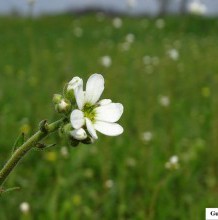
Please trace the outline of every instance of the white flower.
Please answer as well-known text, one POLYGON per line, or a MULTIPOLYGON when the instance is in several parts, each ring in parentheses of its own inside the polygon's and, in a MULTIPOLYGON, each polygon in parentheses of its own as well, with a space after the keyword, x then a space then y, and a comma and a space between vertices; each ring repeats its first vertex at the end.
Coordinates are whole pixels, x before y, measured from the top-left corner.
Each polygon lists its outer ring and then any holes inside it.
POLYGON ((105 182, 105 187, 108 188, 112 188, 114 185, 114 181, 110 179, 105 182))
POLYGON ((122 20, 118 17, 117 17, 113 19, 113 26, 116 28, 120 28, 122 25, 122 20))
POLYGON ((170 157, 168 162, 165 163, 165 168, 168 169, 178 169, 179 167, 179 159, 177 155, 174 155, 170 157))
POLYGON ((61 146, 60 152, 63 157, 67 158, 69 154, 68 149, 67 147, 63 146, 62 148, 61 146))
POLYGON ((147 131, 142 134, 142 139, 146 142, 148 142, 152 140, 153 136, 153 134, 149 131, 147 131))
POLYGON ((111 66, 112 62, 111 57, 106 55, 106 56, 101 57, 101 64, 106 67, 107 67, 111 66))
POLYGON ((164 28, 165 24, 165 21, 162 19, 160 18, 156 20, 155 24, 158 29, 160 29, 164 28))
POLYGON ((81 37, 83 34, 83 29, 79 27, 75 27, 74 31, 74 35, 77 37, 81 37))
POLYGON ((70 132, 70 135, 76 139, 77 140, 85 140, 87 137, 86 131, 82 128, 77 129, 73 130, 70 132))
POLYGON ((30 207, 29 203, 25 202, 22 202, 20 205, 20 211, 23 213, 28 213, 30 209, 30 207))
POLYGON ((130 33, 128 35, 127 33, 125 40, 126 38, 126 42, 131 43, 133 43, 135 39, 135 38, 134 34, 130 33))
POLYGON ((170 102, 170 100, 168 96, 161 96, 159 99, 160 104, 165 107, 169 106, 170 102))
POLYGON ((175 49, 170 49, 167 53, 168 55, 171 59, 176 61, 177 59, 178 61, 179 55, 179 54, 177 50, 175 49))
POLYGON ((70 118, 71 124, 74 129, 86 128, 93 139, 97 139, 98 137, 96 133, 96 130, 106 135, 111 136, 115 136, 119 135, 123 133, 123 129, 120 125, 116 123, 120 118, 123 112, 123 105, 119 103, 112 103, 111 100, 106 99, 99 102, 98 101, 104 89, 104 79, 102 75, 98 74, 94 74, 89 77, 86 86, 86 91, 83 91, 83 86, 80 86, 75 89, 74 92, 78 108, 72 111, 70 118))
POLYGON ((188 11, 193 14, 198 15, 202 15, 206 13, 207 9, 205 5, 198 0, 195 0, 189 4, 188 7, 188 11))

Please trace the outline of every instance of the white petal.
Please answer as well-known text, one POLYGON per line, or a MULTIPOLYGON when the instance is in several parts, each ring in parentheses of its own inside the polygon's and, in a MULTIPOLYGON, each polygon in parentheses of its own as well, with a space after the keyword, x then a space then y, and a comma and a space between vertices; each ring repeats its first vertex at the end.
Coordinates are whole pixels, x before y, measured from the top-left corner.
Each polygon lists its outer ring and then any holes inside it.
POLYGON ((70 132, 70 135, 76 139, 77 140, 83 140, 87 138, 87 136, 86 131, 82 128, 78 129, 76 129, 70 132))
POLYGON ((98 103, 100 106, 107 105, 111 103, 112 103, 111 99, 103 99, 98 102, 98 103))
POLYGON ((83 107, 85 102, 85 95, 83 89, 83 88, 84 87, 81 86, 77 87, 74 91, 74 92, 77 104, 79 109, 82 110, 83 107))
POLYGON ((113 103, 105 105, 95 108, 96 114, 96 120, 108 122, 114 122, 118 121, 123 113, 123 105, 119 103, 113 103))
POLYGON ((94 74, 89 77, 89 78, 86 85, 86 102, 87 102, 91 104, 95 104, 99 99, 104 89, 104 79, 102 75, 100 74, 94 74))
POLYGON ((102 133, 103 134, 110 136, 115 136, 119 135, 123 133, 123 127, 116 123, 112 123, 100 121, 97 121, 94 126, 96 130, 102 133))
POLYGON ((95 129, 90 119, 86 118, 85 117, 86 122, 86 126, 88 131, 90 134, 94 139, 98 139, 98 137, 96 133, 95 129))
POLYGON ((85 123, 85 120, 84 115, 82 111, 75 109, 77 110, 72 111, 71 115, 70 116, 70 120, 73 128, 78 129, 82 127, 85 123))
POLYGON ((83 80, 81 78, 77 77, 73 77, 73 78, 68 84, 67 90, 72 90, 73 89, 74 90, 79 87, 83 87, 83 80))

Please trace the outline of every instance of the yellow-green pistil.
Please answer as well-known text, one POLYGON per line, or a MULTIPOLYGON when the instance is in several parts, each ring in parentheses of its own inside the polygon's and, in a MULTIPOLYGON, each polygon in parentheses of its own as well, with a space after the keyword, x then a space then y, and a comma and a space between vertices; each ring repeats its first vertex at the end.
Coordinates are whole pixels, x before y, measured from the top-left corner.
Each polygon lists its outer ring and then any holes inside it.
POLYGON ((95 108, 97 106, 87 103, 86 103, 83 108, 84 116, 85 117, 89 118, 92 122, 95 122, 96 113, 95 108))

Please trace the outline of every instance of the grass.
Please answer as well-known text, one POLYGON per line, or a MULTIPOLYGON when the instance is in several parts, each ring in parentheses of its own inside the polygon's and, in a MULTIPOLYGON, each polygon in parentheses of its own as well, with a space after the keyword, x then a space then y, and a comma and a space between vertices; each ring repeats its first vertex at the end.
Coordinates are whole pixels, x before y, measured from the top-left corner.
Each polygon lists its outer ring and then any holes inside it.
POLYGON ((48 151, 32 151, 19 165, 7 181, 6 187, 20 186, 22 190, 8 193, 0 198, 0 220, 17 219, 131 219, 141 220, 170 219, 174 220, 202 219, 206 207, 217 207, 218 179, 217 175, 218 155, 218 65, 217 61, 218 53, 217 37, 218 23, 216 19, 189 17, 183 18, 169 17, 164 20, 165 26, 161 30, 157 27, 155 19, 122 17, 123 24, 121 28, 113 28, 111 17, 100 17, 93 14, 81 17, 65 16, 44 17, 33 20, 21 18, 0 17, 1 34, 0 71, 0 163, 1 167, 10 153, 13 142, 21 130, 30 135, 36 130, 41 119, 55 120, 58 116, 54 111, 51 100, 54 93, 60 92, 64 84, 77 75, 86 79, 94 72, 101 72, 106 80, 105 92, 102 97, 124 104, 125 112, 120 122, 125 130, 124 134, 115 138, 106 137, 102 135, 96 143, 90 146, 82 145, 76 148, 67 147, 68 153, 65 157, 61 151, 66 144, 56 136, 48 139, 48 143, 58 142, 57 147, 48 151), (181 167, 177 170, 167 170, 164 165, 172 155, 178 155, 181 167), (134 34, 135 39, 127 51, 123 44, 128 33, 134 34), (101 64, 100 58, 105 55, 112 57, 112 65, 107 68, 101 64), (167 55, 167 51, 175 47, 179 53, 179 59, 175 61, 167 55), (19 206, 24 200, 30 204, 30 212, 26 214, 20 212, 19 206), (141 136, 146 130, 153 134, 152 140, 145 142, 141 136), (169 107, 161 105, 160 100, 164 95, 170 99, 169 107), (143 56, 149 56, 152 61, 147 64, 143 63, 143 56))

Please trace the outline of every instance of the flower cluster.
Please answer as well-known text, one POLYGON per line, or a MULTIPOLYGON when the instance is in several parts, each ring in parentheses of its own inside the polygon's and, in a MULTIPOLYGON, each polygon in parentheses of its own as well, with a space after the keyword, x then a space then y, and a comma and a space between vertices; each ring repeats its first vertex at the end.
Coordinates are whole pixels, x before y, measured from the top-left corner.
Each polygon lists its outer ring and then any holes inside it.
POLYGON ((76 145, 80 142, 87 144, 91 143, 97 139, 98 139, 97 131, 103 134, 110 136, 115 136, 119 135, 123 133, 123 127, 116 123, 120 118, 123 113, 123 105, 119 103, 114 103, 109 99, 103 99, 99 101, 101 95, 104 89, 104 77, 100 74, 92 74, 89 78, 86 84, 86 88, 84 91, 83 84, 83 80, 78 77, 74 77, 67 85, 64 91, 64 96, 57 94, 54 97, 53 101, 54 101, 56 110, 60 113, 64 113, 68 119, 69 123, 65 125, 62 129, 62 133, 67 134, 71 141, 71 145, 76 145))

